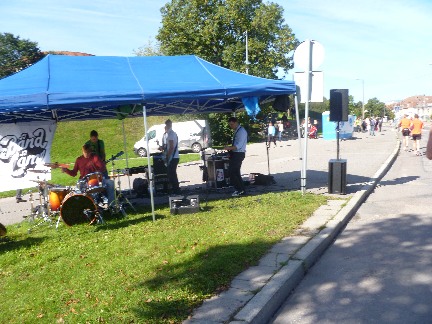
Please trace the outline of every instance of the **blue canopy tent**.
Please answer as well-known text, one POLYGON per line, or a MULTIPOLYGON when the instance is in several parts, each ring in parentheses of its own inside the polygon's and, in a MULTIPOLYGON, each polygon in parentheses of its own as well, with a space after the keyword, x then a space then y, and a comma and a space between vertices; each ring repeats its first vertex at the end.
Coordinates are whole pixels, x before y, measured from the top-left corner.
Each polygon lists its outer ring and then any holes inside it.
POLYGON ((188 55, 182 56, 126 57, 48 55, 42 60, 22 71, 0 80, 0 123, 13 123, 37 121, 59 121, 87 119, 125 118, 131 116, 144 116, 144 126, 146 130, 146 116, 166 115, 195 113, 232 112, 245 107, 242 100, 258 98, 260 102, 271 100, 276 96, 296 93, 296 87, 294 81, 265 79, 236 72, 208 62, 196 56, 188 55))
POLYGON ((243 107, 242 97, 258 97, 261 102, 272 96, 295 93, 295 85, 293 81, 265 79, 236 72, 218 66, 192 55, 180 56, 128 57, 78 56, 49 55, 40 61, 21 72, 0 80, 0 123, 11 123, 38 120, 61 120, 117 118, 119 113, 128 116, 141 115, 141 110, 118 108, 125 105, 145 105, 147 115, 165 115, 210 112, 231 112, 243 107))

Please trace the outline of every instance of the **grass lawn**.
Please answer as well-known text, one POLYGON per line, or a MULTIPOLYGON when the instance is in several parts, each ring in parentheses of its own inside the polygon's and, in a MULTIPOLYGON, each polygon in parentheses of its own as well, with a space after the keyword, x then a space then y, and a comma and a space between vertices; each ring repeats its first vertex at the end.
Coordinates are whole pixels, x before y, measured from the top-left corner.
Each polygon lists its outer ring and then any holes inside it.
POLYGON ((0 275, 1 289, 0 316, 3 323, 180 323, 205 299, 225 289, 236 275, 256 263, 270 247, 284 237, 289 235, 321 205, 326 202, 327 197, 308 194, 302 195, 298 192, 284 192, 205 202, 201 202, 202 210, 198 213, 186 215, 170 215, 168 207, 156 207, 157 220, 153 223, 149 209, 141 209, 135 214, 128 210, 128 217, 118 219, 105 217, 106 224, 92 226, 85 224, 68 227, 61 222, 59 229, 43 225, 29 234, 26 230, 33 224, 25 222, 7 227, 9 235, 0 239, 0 275))

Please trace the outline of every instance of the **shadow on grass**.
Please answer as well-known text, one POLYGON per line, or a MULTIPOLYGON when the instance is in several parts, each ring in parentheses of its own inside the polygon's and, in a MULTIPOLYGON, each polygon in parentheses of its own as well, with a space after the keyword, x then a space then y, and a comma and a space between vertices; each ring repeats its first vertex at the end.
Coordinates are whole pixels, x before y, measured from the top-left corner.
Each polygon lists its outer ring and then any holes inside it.
MULTIPOLYGON (((122 228, 125 228, 129 226, 151 221, 153 220, 152 215, 148 214, 137 217, 135 216, 139 213, 134 214, 128 213, 128 216, 124 217, 117 217, 113 216, 105 219, 107 221, 114 221, 116 222, 111 222, 100 225, 96 228, 96 231, 105 230, 114 230, 122 228)), ((157 219, 164 219, 165 215, 156 214, 155 217, 157 219)))
POLYGON ((194 258, 182 263, 172 265, 167 263, 154 271, 158 273, 153 279, 136 284, 137 288, 152 291, 164 291, 170 287, 179 287, 170 295, 157 300, 144 300, 138 304, 136 308, 132 309, 139 318, 147 320, 163 318, 176 321, 186 318, 194 308, 201 304, 202 299, 226 290, 234 277, 252 265, 255 265, 262 256, 275 242, 267 241, 256 241, 243 244, 234 244, 214 246, 198 254, 194 258))
POLYGON ((0 254, 1 254, 7 251, 18 250, 24 248, 28 248, 35 245, 40 244, 46 238, 42 237, 31 237, 29 236, 23 239, 15 239, 8 236, 7 236, 0 238, 0 254))

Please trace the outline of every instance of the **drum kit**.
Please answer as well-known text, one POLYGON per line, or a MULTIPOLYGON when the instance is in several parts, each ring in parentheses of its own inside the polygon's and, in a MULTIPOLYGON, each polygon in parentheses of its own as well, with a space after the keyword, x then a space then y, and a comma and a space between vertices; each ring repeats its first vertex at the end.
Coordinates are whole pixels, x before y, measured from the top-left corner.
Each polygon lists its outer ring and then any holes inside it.
MULTIPOLYGON (((105 194, 105 188, 94 180, 94 178, 98 179, 103 177, 102 173, 99 172, 88 175, 78 181, 76 187, 55 185, 50 183, 45 180, 31 180, 37 183, 37 188, 39 195, 37 201, 33 197, 33 193, 30 191, 31 213, 28 219, 32 221, 39 220, 36 224, 28 230, 29 233, 35 228, 45 223, 52 225, 53 223, 52 219, 57 217, 56 229, 58 227, 61 219, 67 226, 72 226, 79 223, 100 224, 104 223, 102 215, 104 203, 107 201, 105 194), (35 206, 35 202, 40 203, 35 206)), ((28 170, 31 172, 41 173, 41 170, 28 170)), ((44 170, 42 172, 49 172, 44 170)))
MULTIPOLYGON (((135 210, 131 203, 121 193, 119 176, 123 175, 118 172, 113 176, 118 178, 119 195, 114 187, 114 201, 108 205, 107 190, 103 182, 103 174, 100 172, 88 173, 85 177, 78 180, 75 187, 55 185, 50 183, 45 180, 31 180, 37 183, 36 188, 39 194, 38 204, 36 206, 32 191, 30 191, 31 213, 28 217, 31 222, 38 218, 38 222, 28 230, 29 233, 35 228, 45 223, 53 226, 53 219, 57 217, 56 230, 61 220, 68 226, 72 226, 80 223, 97 224, 104 224, 102 213, 106 211, 113 213, 121 213, 126 216, 123 204, 124 200, 135 210)), ((51 168, 64 167, 65 165, 54 163, 48 163, 44 165, 51 168)), ((29 172, 46 174, 49 170, 28 170, 29 172)), ((120 155, 111 157, 114 160, 120 155)))

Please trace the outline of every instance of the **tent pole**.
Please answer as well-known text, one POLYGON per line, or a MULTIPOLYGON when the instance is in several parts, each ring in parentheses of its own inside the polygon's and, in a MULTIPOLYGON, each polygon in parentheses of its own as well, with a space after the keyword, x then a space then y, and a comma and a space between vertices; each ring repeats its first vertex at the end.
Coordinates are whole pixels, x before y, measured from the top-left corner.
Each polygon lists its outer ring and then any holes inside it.
POLYGON ((150 192, 150 196, 152 213, 152 217, 153 221, 155 221, 154 200, 153 190, 154 178, 153 171, 151 165, 150 156, 149 151, 150 153, 149 146, 149 140, 147 136, 147 124, 146 107, 147 106, 143 105, 143 110, 144 128, 145 132, 144 133, 146 137, 146 148, 147 152, 148 172, 149 188, 150 192))
MULTIPOLYGON (((301 189, 303 190, 303 179, 305 178, 304 174, 305 174, 303 167, 303 157, 302 152, 303 154, 302 145, 301 132, 300 125, 300 121, 298 105, 298 97, 299 89, 297 86, 297 90, 296 93, 294 97, 295 108, 296 116, 296 120, 298 137, 299 149, 299 156, 301 164, 301 177, 300 175, 301 183, 301 189)), ((304 194, 304 193, 302 190, 302 194, 304 194)))
MULTIPOLYGON (((123 138, 124 150, 126 157, 126 169, 129 170, 128 159, 128 155, 126 141, 125 130, 124 123, 124 119, 122 119, 122 124, 123 138)), ((131 190, 130 175, 128 171, 127 173, 129 188, 129 192, 130 196, 132 194, 131 190)))
POLYGON ((307 175, 306 176, 307 168, 307 153, 308 145, 309 123, 309 105, 311 100, 312 82, 312 42, 309 40, 307 40, 308 44, 308 68, 306 72, 307 80, 306 85, 307 83, 307 89, 305 107, 305 116, 304 131, 303 164, 303 172, 304 172, 302 180, 302 187, 301 190, 303 195, 306 191, 306 187, 307 175))

